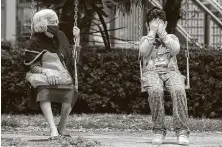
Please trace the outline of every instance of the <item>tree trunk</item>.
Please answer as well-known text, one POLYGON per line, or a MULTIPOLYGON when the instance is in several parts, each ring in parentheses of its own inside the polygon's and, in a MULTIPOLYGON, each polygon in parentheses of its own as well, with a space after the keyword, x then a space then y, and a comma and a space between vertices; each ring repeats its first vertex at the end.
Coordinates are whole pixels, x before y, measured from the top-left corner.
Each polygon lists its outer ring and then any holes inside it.
POLYGON ((97 13, 102 24, 103 28, 104 29, 99 31, 101 32, 105 47, 106 47, 106 49, 110 50, 110 42, 109 35, 105 21, 102 15, 103 14, 97 13))
POLYGON ((166 29, 167 33, 172 34, 174 34, 176 29, 176 27, 178 20, 182 17, 180 16, 181 6, 182 0, 167 0, 166 3, 165 3, 163 8, 166 13, 166 19, 168 23, 167 27, 166 29))
POLYGON ((72 13, 69 12, 74 12, 70 9, 73 8, 69 6, 73 6, 73 2, 71 1, 67 1, 62 8, 62 12, 60 22, 61 20, 60 25, 60 27, 62 31, 66 34, 69 40, 72 40, 73 35, 72 30, 73 30, 74 18, 72 13))

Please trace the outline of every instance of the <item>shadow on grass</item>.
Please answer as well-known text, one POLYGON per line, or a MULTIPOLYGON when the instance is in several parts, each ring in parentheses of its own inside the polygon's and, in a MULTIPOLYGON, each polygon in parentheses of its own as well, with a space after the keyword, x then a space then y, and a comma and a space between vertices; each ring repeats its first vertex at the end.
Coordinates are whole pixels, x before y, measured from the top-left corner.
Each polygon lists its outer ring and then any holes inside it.
POLYGON ((167 141, 169 142, 165 141, 162 143, 168 145, 166 144, 170 145, 168 144, 174 145, 178 145, 178 143, 177 142, 167 141))
POLYGON ((32 139, 27 141, 34 142, 45 142, 50 140, 47 139, 32 139))
MULTIPOLYGON (((166 141, 166 140, 161 144, 166 145, 178 145, 178 143, 176 142, 170 141, 166 141)), ((145 141, 137 142, 138 143, 144 144, 145 143, 148 145, 152 145, 152 141, 150 139, 149 141, 145 141)))

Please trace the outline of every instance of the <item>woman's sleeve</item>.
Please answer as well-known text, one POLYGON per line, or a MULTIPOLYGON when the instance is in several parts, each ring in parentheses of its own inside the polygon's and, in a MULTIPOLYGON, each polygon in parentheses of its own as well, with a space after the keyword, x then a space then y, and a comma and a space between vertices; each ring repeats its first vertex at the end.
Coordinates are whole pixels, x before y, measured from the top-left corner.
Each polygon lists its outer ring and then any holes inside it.
POLYGON ((39 61, 37 62, 36 62, 30 65, 30 71, 33 73, 42 73, 40 74, 44 73, 43 70, 44 72, 44 68, 41 67, 41 63, 39 61))

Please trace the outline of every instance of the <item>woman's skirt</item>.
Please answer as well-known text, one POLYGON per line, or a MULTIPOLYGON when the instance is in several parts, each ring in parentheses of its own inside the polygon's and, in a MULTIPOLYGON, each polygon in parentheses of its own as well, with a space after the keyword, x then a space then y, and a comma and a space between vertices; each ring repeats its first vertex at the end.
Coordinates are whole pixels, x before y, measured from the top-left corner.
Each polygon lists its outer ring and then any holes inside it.
POLYGON ((72 105, 72 108, 76 102, 78 97, 77 92, 77 91, 74 85, 49 85, 45 86, 45 85, 43 86, 38 86, 37 88, 33 88, 32 86, 31 92, 29 98, 29 107, 36 110, 40 107, 39 106, 38 102, 41 101, 57 102, 62 103, 68 103, 72 105))

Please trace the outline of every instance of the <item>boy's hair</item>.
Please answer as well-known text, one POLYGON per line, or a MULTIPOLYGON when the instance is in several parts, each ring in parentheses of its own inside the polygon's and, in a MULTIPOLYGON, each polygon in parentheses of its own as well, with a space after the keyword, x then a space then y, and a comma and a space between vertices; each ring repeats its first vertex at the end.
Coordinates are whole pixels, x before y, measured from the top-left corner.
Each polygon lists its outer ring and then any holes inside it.
POLYGON ((158 18, 164 21, 166 21, 166 17, 165 12, 161 9, 157 7, 154 6, 154 7, 149 10, 146 15, 147 19, 147 24, 150 24, 148 23, 154 19, 158 18))

